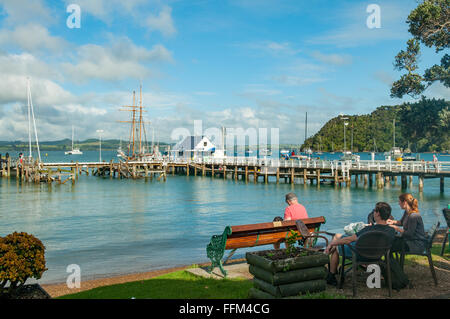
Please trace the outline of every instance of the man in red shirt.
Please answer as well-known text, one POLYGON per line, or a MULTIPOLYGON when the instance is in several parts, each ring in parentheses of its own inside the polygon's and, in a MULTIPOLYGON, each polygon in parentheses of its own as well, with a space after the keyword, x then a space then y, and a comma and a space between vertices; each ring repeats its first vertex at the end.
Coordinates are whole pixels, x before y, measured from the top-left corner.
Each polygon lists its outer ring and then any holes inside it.
MULTIPOLYGON (((285 197, 286 202, 289 206, 285 208, 284 217, 284 221, 301 219, 305 219, 309 217, 306 210, 304 206, 298 203, 298 197, 293 193, 288 193, 285 197)), ((273 245, 275 249, 279 249, 280 245, 279 243, 276 243, 273 245)), ((282 218, 278 217, 273 220, 275 221, 280 219, 282 218)))
POLYGON ((285 199, 286 197, 286 202, 289 206, 285 208, 284 219, 285 221, 290 220, 304 219, 308 218, 308 215, 306 210, 304 206, 298 203, 298 199, 296 195, 293 193, 287 193, 285 199))

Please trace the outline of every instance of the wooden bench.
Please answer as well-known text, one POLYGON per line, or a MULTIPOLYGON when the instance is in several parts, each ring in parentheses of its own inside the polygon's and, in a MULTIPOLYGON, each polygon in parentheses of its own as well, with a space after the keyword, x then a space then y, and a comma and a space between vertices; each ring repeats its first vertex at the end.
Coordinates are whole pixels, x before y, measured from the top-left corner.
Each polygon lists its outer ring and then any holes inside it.
MULTIPOLYGON (((237 249, 242 248, 253 247, 284 242, 288 237, 291 230, 296 232, 301 238, 302 237, 297 228, 295 219, 288 221, 283 221, 252 224, 233 226, 226 226, 224 232, 220 235, 213 235, 206 249, 208 258, 212 261, 209 270, 210 273, 215 267, 219 267, 223 275, 226 277, 227 273, 224 269, 223 266, 234 253, 237 249), (224 262, 221 261, 226 250, 232 250, 224 262)), ((301 219, 311 233, 319 231, 321 225, 325 223, 325 217, 321 216, 320 217, 301 219)))

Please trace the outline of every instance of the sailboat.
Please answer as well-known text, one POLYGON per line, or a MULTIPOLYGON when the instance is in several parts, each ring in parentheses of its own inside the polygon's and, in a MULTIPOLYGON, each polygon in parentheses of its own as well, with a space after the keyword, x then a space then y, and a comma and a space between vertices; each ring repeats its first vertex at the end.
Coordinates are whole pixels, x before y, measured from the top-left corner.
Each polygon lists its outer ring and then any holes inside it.
POLYGON ((400 148, 395 146, 395 117, 393 120, 393 146, 389 152, 385 152, 385 154, 384 154, 386 159, 390 158, 396 161, 402 161, 403 152, 402 151, 400 148))
POLYGON ((81 155, 83 154, 80 150, 79 148, 74 148, 74 128, 72 124, 72 149, 70 151, 66 151, 65 154, 66 155, 81 155))
MULTIPOLYGON (((360 156, 356 154, 353 154, 352 151, 347 151, 346 148, 345 129, 345 128, 348 124, 348 122, 344 122, 344 149, 343 154, 340 158, 340 160, 345 161, 358 161, 360 160, 360 156)), ((352 144, 353 142, 353 126, 352 128, 352 144)), ((343 117, 344 121, 348 119, 349 118, 344 118, 343 117)), ((353 148, 353 145, 352 146, 353 148)))
POLYGON ((120 137, 120 144, 118 149, 117 150, 117 157, 120 157, 125 158, 126 156, 123 150, 122 149, 122 141, 120 137))
POLYGON ((322 155, 323 153, 321 150, 321 138, 319 135, 319 140, 318 151, 315 153, 318 155, 322 155))

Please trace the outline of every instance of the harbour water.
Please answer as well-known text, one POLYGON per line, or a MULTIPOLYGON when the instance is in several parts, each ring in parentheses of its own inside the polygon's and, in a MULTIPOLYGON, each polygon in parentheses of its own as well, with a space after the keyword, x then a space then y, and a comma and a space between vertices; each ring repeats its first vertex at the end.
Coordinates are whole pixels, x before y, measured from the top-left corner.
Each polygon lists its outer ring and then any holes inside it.
MULTIPOLYGON (((266 184, 197 176, 168 176, 167 181, 100 178, 82 175, 75 184, 53 185, 16 182, 14 178, 0 178, 0 237, 18 230, 30 233, 41 239, 46 247, 47 270, 40 283, 64 282, 69 274, 65 270, 69 264, 78 264, 81 268, 82 280, 98 277, 138 272, 189 264, 207 262, 206 247, 212 235, 222 233, 225 226, 271 221, 277 215, 282 216, 285 206, 284 195, 289 192, 295 192, 311 217, 323 215, 327 219, 323 229, 338 231, 351 222, 366 221, 368 214, 379 200, 392 204, 394 217, 401 218, 402 212, 397 203, 401 193, 400 184, 392 184, 380 190, 363 186, 337 187, 326 185, 280 184, 270 181, 266 184)), ((442 209, 450 203, 450 187, 446 186, 445 193, 439 193, 439 179, 425 180, 424 192, 419 194, 417 180, 409 191, 417 198, 426 229, 439 219, 443 224, 442 209)), ((99 153, 93 150, 76 157, 65 156, 63 152, 40 152, 44 161, 98 161, 99 153)), ((115 159, 115 152, 102 151, 102 160, 115 159)), ((329 159, 338 158, 340 154, 325 154, 321 156, 329 159)), ((427 161, 432 160, 432 154, 421 154, 421 158, 427 161)), ((242 257, 246 250, 235 253, 235 257, 242 257)), ((370 159, 370 154, 360 154, 362 159, 370 159)), ((444 161, 450 157, 439 157, 444 161)))

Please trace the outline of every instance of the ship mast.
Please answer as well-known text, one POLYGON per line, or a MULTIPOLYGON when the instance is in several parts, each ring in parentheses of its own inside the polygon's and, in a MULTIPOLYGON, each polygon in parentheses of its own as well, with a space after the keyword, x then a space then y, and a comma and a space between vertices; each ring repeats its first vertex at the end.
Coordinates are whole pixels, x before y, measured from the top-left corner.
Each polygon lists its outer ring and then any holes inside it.
POLYGON ((127 111, 132 113, 131 121, 117 121, 124 123, 131 123, 131 128, 129 145, 128 150, 128 159, 134 159, 138 157, 143 155, 142 138, 146 139, 145 128, 144 124, 146 123, 143 119, 144 108, 145 108, 142 104, 142 85, 140 85, 140 89, 139 106, 136 105, 136 93, 137 92, 133 91, 133 104, 131 105, 121 106, 125 109, 118 109, 121 111, 127 111), (137 113, 139 110, 139 119, 137 120, 137 113))

